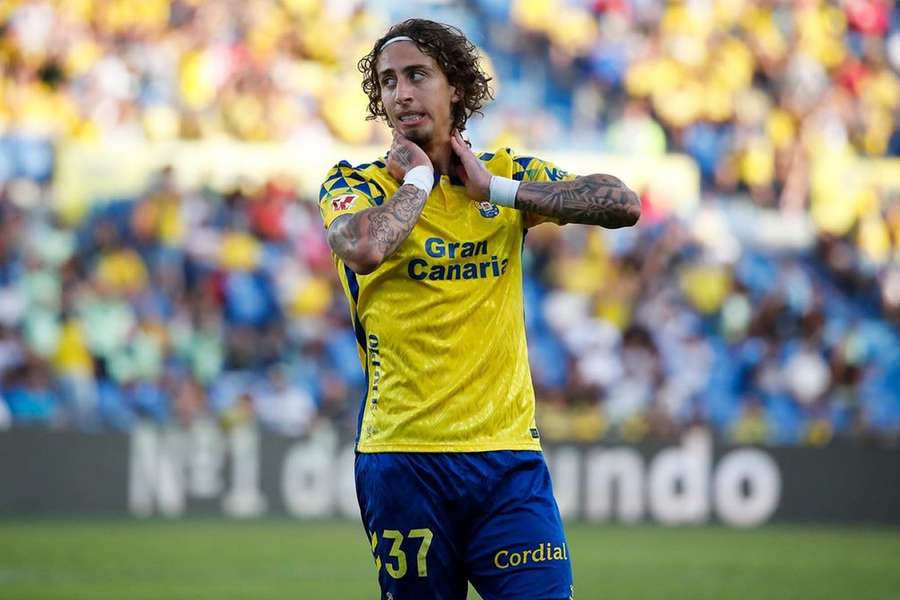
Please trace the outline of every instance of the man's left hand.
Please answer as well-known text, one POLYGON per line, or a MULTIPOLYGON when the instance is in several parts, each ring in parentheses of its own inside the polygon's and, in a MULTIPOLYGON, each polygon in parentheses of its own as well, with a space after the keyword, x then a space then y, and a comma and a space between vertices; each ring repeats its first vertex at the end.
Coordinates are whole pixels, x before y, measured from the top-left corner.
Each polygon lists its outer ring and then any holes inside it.
POLYGON ((464 140, 458 130, 454 130, 450 137, 451 147, 460 160, 462 167, 459 174, 464 183, 468 195, 473 199, 478 201, 489 200, 491 175, 487 170, 481 160, 476 157, 464 140))

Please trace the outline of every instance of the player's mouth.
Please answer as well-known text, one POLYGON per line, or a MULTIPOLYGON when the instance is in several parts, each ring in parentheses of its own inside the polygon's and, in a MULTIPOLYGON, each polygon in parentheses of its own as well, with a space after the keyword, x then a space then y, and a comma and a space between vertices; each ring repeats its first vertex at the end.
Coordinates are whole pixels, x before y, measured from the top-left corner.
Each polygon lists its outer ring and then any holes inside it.
POLYGON ((406 112, 408 113, 403 113, 397 116, 397 122, 405 127, 414 127, 423 123, 427 118, 427 114, 416 112, 406 112))

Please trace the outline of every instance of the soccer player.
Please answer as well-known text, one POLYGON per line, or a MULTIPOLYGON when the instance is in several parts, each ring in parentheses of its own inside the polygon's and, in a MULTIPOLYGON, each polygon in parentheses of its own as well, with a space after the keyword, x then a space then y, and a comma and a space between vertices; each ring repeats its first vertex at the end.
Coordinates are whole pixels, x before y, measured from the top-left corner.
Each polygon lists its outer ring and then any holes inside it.
POLYGON ((320 192, 320 210, 351 313, 368 387, 359 411, 355 472, 358 500, 385 600, 464 599, 470 582, 486 600, 563 600, 573 597, 570 554, 539 441, 524 327, 521 253, 526 229, 542 222, 591 224, 614 228, 634 225, 640 214, 639 198, 614 176, 598 174, 575 177, 540 159, 516 155, 509 149, 475 155, 460 135, 468 118, 493 96, 473 45, 454 27, 416 18, 393 26, 360 63, 371 118, 384 118, 395 134, 387 156, 356 167, 342 161, 331 170, 320 192))

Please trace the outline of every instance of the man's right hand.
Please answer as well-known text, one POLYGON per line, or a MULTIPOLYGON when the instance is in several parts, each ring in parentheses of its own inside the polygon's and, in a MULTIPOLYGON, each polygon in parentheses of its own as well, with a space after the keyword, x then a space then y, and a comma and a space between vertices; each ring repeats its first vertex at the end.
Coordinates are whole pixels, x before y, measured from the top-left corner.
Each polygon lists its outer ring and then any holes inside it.
POLYGON ((433 168, 430 160, 424 150, 395 130, 393 132, 393 142, 387 157, 387 168, 389 173, 398 181, 402 182, 407 172, 413 168, 419 166, 426 166, 433 168))

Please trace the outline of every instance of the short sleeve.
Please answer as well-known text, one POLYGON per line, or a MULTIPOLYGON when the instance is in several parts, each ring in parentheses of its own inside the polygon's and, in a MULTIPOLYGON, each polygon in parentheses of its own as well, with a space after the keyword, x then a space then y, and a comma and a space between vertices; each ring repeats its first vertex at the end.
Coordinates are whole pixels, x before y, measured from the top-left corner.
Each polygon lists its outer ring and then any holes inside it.
POLYGON ((336 218, 345 214, 352 214, 380 204, 382 199, 377 188, 370 182, 356 169, 345 162, 341 162, 330 170, 320 190, 319 197, 319 210, 326 230, 336 218))
MULTIPOLYGON (((513 171, 512 178, 517 181, 534 182, 552 182, 573 180, 577 177, 561 169, 552 163, 538 158, 525 156, 514 156, 513 161, 513 171)), ((560 225, 566 224, 558 218, 546 216, 528 212, 525 216, 525 227, 529 228, 545 222, 551 222, 560 225)))

